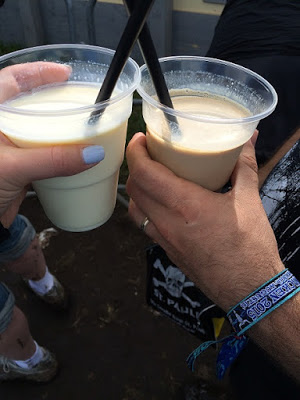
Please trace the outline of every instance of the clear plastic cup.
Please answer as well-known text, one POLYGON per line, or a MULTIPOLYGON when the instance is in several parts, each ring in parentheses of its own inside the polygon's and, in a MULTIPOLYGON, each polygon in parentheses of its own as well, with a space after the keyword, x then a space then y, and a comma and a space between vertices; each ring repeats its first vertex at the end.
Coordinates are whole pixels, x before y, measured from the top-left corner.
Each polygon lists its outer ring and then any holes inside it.
POLYGON ((143 100, 143 115, 147 128, 147 148, 152 158, 166 166, 179 176, 194 182, 210 190, 219 191, 228 181, 244 144, 252 135, 259 121, 269 115, 274 109, 277 103, 277 95, 274 89, 264 78, 244 67, 220 60, 205 57, 179 56, 159 59, 160 64, 174 105, 174 109, 164 106, 158 101, 153 83, 146 65, 141 66, 141 83, 137 89, 143 100))
MULTIPOLYGON (((115 208, 119 170, 124 157, 124 153, 128 119, 132 110, 132 95, 140 80, 139 66, 132 59, 128 60, 118 80, 115 91, 110 100, 94 105, 98 93, 114 54, 112 50, 94 46, 69 44, 63 45, 59 44, 25 49, 0 57, 0 80, 4 73, 3 69, 17 64, 30 63, 38 61, 59 63, 71 66, 72 71, 67 81, 43 85, 28 92, 29 83, 21 83, 21 92, 15 100, 11 99, 9 93, 15 93, 16 80, 6 80, 1 85, 1 90, 5 92, 5 102, 0 105, 0 129, 14 143, 20 147, 35 147, 66 144, 77 144, 102 145, 105 150, 105 159, 95 167, 74 176, 53 178, 34 182, 33 185, 46 214, 53 223, 60 228, 69 231, 84 231, 93 229, 105 223, 111 216, 115 208), (97 110, 103 113, 97 122, 92 124, 88 123, 91 113, 97 110)), ((44 63, 41 67, 41 77, 47 65, 44 63)))

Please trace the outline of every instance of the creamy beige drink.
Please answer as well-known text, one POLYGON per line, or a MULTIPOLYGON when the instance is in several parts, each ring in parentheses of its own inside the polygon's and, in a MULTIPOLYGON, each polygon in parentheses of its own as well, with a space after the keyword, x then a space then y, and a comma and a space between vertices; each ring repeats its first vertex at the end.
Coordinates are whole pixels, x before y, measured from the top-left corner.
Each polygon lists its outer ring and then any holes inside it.
POLYGON ((63 177, 41 180, 34 182, 35 189, 46 214, 55 225, 69 231, 85 231, 98 227, 107 221, 113 212, 116 200, 119 169, 124 156, 127 122, 132 110, 132 101, 133 93, 140 81, 140 70, 138 64, 130 58, 125 61, 120 74, 108 74, 115 55, 115 51, 97 46, 78 44, 55 44, 28 48, 0 56, 0 76, 1 80, 0 107, 0 128, 17 146, 26 147, 48 146, 70 144, 99 145, 104 148, 105 158, 96 166, 79 174, 69 177, 63 177), (102 85, 108 75, 111 80, 108 85, 102 85), (91 121, 91 116, 99 116, 91 121))
POLYGON ((34 182, 34 187, 48 217, 54 224, 63 229, 73 231, 82 231, 94 228, 101 225, 109 219, 115 207, 119 169, 123 160, 128 118, 131 112, 132 104, 132 99, 131 95, 106 108, 103 114, 95 124, 88 124, 90 111, 79 111, 79 108, 93 104, 99 90, 99 84, 66 83, 40 88, 31 94, 24 94, 4 104, 20 111, 26 111, 35 110, 35 116, 18 114, 14 115, 7 115, 3 111, 0 116, 0 128, 18 147, 29 147, 48 146, 58 144, 97 144, 103 146, 105 151, 105 159, 95 167, 74 176, 48 179, 34 182), (46 115, 49 110, 57 110, 57 115, 46 115), (77 109, 72 114, 67 111, 72 109, 77 109))
POLYGON ((244 67, 225 61, 207 57, 187 56, 173 56, 158 59, 168 92, 156 91, 156 83, 146 64, 141 67, 141 80, 138 91, 143 100, 143 115, 147 128, 147 147, 152 158, 164 164, 179 176, 192 181, 214 191, 220 190, 230 177, 243 145, 250 139, 259 121, 269 115, 275 108, 277 101, 277 96, 275 90, 264 78, 244 67), (167 93, 171 96, 174 108, 164 105, 169 103, 167 93))
POLYGON ((152 158, 168 167, 177 175, 192 181, 210 190, 219 190, 228 181, 243 145, 249 136, 248 128, 241 124, 220 124, 214 123, 214 119, 241 119, 250 115, 249 111, 235 102, 219 96, 209 96, 204 93, 194 93, 185 89, 171 93, 174 109, 198 117, 204 117, 207 121, 199 122, 192 119, 177 117, 178 127, 174 123, 168 124, 164 115, 159 109, 149 111, 150 117, 145 109, 144 117, 147 124, 147 148, 152 158))

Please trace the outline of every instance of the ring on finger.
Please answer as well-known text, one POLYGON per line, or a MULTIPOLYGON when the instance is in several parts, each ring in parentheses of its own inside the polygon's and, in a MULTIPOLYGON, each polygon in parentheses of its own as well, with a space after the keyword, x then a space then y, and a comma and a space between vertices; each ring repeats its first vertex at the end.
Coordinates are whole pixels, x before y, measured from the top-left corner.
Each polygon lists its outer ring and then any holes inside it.
POLYGON ((140 226, 140 229, 144 232, 146 228, 150 221, 148 218, 149 217, 145 217, 140 226))

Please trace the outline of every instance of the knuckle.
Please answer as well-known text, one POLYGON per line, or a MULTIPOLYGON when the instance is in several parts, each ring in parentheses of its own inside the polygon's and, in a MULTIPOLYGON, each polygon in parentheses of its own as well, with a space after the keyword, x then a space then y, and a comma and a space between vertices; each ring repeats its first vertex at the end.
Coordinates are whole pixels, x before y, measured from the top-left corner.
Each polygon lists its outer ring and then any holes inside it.
POLYGON ((185 226, 193 224, 197 219, 198 217, 199 211, 198 204, 195 204, 194 201, 187 198, 183 198, 173 202, 173 207, 174 211, 178 214, 183 221, 185 225, 185 226))
POLYGON ((147 176, 148 170, 148 169, 145 165, 141 163, 130 170, 130 175, 131 179, 135 184, 139 184, 139 183, 144 181, 144 177, 147 176))
POLYGON ((53 146, 55 147, 51 147, 50 156, 54 175, 59 175, 64 174, 62 175, 68 174, 68 166, 64 157, 63 151, 61 147, 57 147, 53 146))
POLYGON ((7 179, 14 177, 20 173, 21 171, 22 173, 22 168, 16 161, 16 157, 14 153, 12 152, 7 148, 8 150, 0 153, 1 160, 1 164, 5 167, 1 169, 1 176, 5 177, 7 179))
POLYGON ((253 172, 258 173, 258 168, 256 160, 254 156, 249 156, 251 155, 244 154, 243 156, 243 160, 246 165, 251 168, 253 172))
POLYGON ((129 141, 129 142, 126 147, 126 155, 128 156, 130 154, 132 145, 132 141, 129 141))

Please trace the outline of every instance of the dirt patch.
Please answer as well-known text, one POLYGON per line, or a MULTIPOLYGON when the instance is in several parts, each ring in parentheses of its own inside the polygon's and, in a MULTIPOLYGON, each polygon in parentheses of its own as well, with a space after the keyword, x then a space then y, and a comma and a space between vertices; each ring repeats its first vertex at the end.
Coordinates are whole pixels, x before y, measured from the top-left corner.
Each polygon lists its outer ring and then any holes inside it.
MULTIPOLYGON (((44 249, 49 269, 53 271, 64 284, 70 293, 70 306, 67 312, 60 313, 49 308, 24 288, 19 278, 2 270, 0 276, 14 291, 18 305, 27 315, 34 338, 57 354, 61 366, 60 372, 53 382, 42 385, 14 382, 2 384, 0 390, 1 398, 31 400, 99 399, 116 400, 148 400, 184 399, 183 388, 186 383, 204 380, 213 391, 218 399, 224 400, 228 398, 226 383, 218 383, 214 377, 214 367, 215 351, 209 348, 199 361, 195 375, 188 368, 185 361, 188 354, 199 345, 198 339, 177 326, 171 321, 155 312, 146 305, 145 298, 146 274, 145 248, 150 242, 144 234, 134 226, 127 216, 127 209, 118 203, 114 215, 104 226, 93 231, 84 233, 70 233, 58 230, 58 234, 50 237, 49 246, 44 249)), ((36 198, 29 198, 23 203, 21 212, 31 220, 38 232, 52 227, 36 198)))

